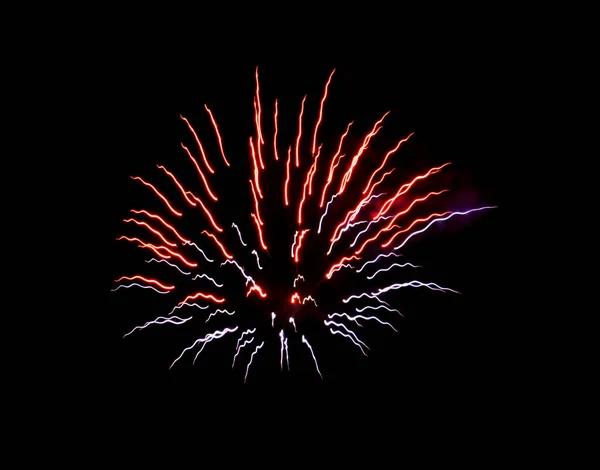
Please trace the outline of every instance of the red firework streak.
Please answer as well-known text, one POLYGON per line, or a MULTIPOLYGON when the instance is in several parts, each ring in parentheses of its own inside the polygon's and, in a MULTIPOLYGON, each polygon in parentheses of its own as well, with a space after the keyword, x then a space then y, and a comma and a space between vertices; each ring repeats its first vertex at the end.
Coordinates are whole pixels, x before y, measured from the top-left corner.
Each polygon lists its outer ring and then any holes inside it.
POLYGON ((197 349, 193 362, 210 341, 230 337, 234 368, 240 353, 246 356, 244 382, 257 353, 269 342, 275 342, 281 370, 290 370, 290 348, 296 348, 323 379, 315 351, 309 340, 312 330, 303 323, 308 317, 334 336, 338 335, 353 344, 357 352, 366 355, 369 348, 359 337, 353 327, 362 326, 361 321, 378 323, 396 331, 388 317, 401 313, 384 300, 387 292, 409 287, 445 292, 457 292, 430 282, 413 280, 382 285, 373 280, 379 275, 400 268, 419 268, 413 264, 399 262, 399 250, 411 239, 438 223, 453 217, 493 208, 488 206, 459 211, 417 212, 429 202, 441 199, 448 189, 442 188, 424 193, 421 187, 451 164, 446 162, 396 185, 389 177, 395 172, 389 163, 402 147, 410 144, 413 133, 401 136, 387 152, 377 155, 369 149, 370 142, 378 137, 389 111, 372 124, 357 149, 344 146, 354 121, 349 122, 337 138, 321 143, 319 138, 326 111, 326 104, 335 69, 330 73, 319 101, 312 102, 307 94, 297 105, 273 100, 273 114, 265 119, 257 67, 255 71, 254 134, 247 137, 251 173, 247 176, 249 209, 241 225, 254 233, 244 235, 235 221, 225 220, 235 212, 222 208, 219 196, 213 189, 216 175, 229 182, 228 171, 239 162, 226 156, 227 142, 222 138, 217 115, 204 105, 213 133, 212 144, 203 143, 190 120, 180 115, 191 135, 192 144, 181 143, 183 159, 188 161, 197 183, 193 193, 165 165, 157 165, 166 193, 139 176, 131 176, 151 191, 165 210, 161 215, 142 209, 131 209, 132 216, 122 220, 134 231, 134 235, 121 235, 116 239, 130 242, 151 256, 146 262, 164 265, 167 272, 181 281, 167 283, 142 274, 127 274, 115 280, 115 291, 121 288, 143 288, 174 298, 172 311, 134 328, 127 335, 155 324, 181 325, 195 320, 194 314, 183 318, 178 310, 189 312, 194 307, 201 309, 206 324, 214 316, 229 324, 199 337, 174 360, 171 367, 189 351, 197 349), (324 286, 331 294, 333 277, 342 270, 357 277, 362 290, 340 298, 334 304, 318 295, 324 286), (294 125, 296 132, 291 142, 279 142, 283 107, 299 109, 294 125), (180 220, 189 216, 201 217, 207 228, 181 234, 176 227, 180 220), (294 229, 288 234, 266 216, 279 204, 294 229), (203 284, 202 288, 186 295, 176 293, 189 280, 203 284), (282 239, 286 242, 285 256, 271 254, 269 246, 281 244, 282 239), (274 279, 288 283, 285 292, 269 287, 274 279), (242 295, 218 293, 226 281, 231 284, 228 293, 237 288, 242 295), (318 103, 318 112, 311 126, 306 116, 318 103), (295 277, 286 280, 285 263, 291 264, 295 277), (328 247, 326 253, 312 253, 319 245, 328 247), (265 176, 271 168, 280 177, 265 176), (214 276, 225 278, 221 284, 214 276), (326 264, 314 261, 325 259, 326 264))

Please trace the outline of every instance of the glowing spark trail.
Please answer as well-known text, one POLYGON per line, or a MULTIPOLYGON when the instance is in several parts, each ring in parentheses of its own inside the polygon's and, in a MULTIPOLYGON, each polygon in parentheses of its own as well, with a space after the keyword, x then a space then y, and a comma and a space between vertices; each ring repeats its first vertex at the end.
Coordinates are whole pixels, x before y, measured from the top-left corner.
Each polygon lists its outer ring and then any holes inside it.
MULTIPOLYGON (((202 310, 200 328, 209 328, 209 321, 231 325, 209 333, 205 331, 172 362, 170 369, 191 349, 195 350, 194 363, 208 343, 238 331, 232 369, 243 348, 246 356, 244 383, 257 353, 268 341, 280 343, 266 348, 267 353, 279 350, 280 370, 290 369, 288 339, 292 345, 300 337, 310 353, 319 377, 323 379, 312 344, 305 338, 308 334, 320 355, 328 351, 323 342, 337 345, 338 341, 322 331, 348 339, 366 356, 369 348, 351 327, 371 343, 370 329, 399 331, 390 318, 402 322, 402 312, 390 305, 398 289, 419 288, 423 292, 460 293, 432 282, 398 279, 398 270, 422 266, 394 259, 410 240, 453 217, 497 208, 493 206, 448 208, 447 183, 457 178, 442 172, 451 162, 427 166, 428 171, 413 175, 414 160, 403 169, 394 162, 404 160, 405 149, 418 149, 411 131, 391 138, 382 129, 389 110, 374 121, 358 123, 362 134, 350 133, 354 120, 336 123, 325 109, 335 69, 330 71, 318 103, 302 91, 299 110, 293 102, 280 110, 279 100, 260 89, 258 67, 255 68, 250 127, 246 134, 233 136, 232 160, 228 160, 229 138, 233 123, 225 120, 225 111, 199 104, 200 114, 210 135, 202 140, 186 116, 177 121, 186 134, 175 156, 181 160, 181 165, 169 158, 169 168, 156 164, 156 185, 137 176, 127 175, 142 194, 148 194, 158 213, 129 208, 126 216, 119 217, 128 233, 115 235, 128 246, 144 250, 146 271, 131 271, 115 280, 111 291, 136 287, 171 297, 148 295, 150 306, 170 313, 132 328, 124 337, 153 325, 198 325, 176 311, 189 307, 202 310), (349 313, 331 311, 341 302, 349 313), (166 307, 159 301, 172 299, 174 291, 178 297, 166 307)), ((344 340, 341 345, 351 350, 355 349, 344 340)))

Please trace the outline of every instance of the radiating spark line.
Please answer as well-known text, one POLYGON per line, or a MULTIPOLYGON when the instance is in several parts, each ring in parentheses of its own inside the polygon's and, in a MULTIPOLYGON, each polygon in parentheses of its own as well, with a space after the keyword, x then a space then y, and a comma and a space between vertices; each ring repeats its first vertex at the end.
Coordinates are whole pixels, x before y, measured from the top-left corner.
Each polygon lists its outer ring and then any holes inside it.
POLYGON ((199 298, 207 299, 208 300, 209 299, 216 303, 221 303, 225 302, 225 298, 218 298, 211 294, 206 294, 202 292, 197 292, 197 293, 189 295, 182 301, 179 302, 179 306, 189 301, 190 300, 195 300, 199 298))
POLYGON ((283 370, 283 364, 284 346, 284 341, 285 339, 284 334, 284 330, 282 329, 279 334, 281 347, 280 352, 280 370, 283 370))
POLYGON ((453 212, 449 215, 445 217, 433 220, 424 228, 411 234, 399 245, 394 248, 394 250, 400 249, 407 243, 409 239, 416 235, 424 232, 431 226, 436 223, 441 222, 447 220, 455 215, 466 215, 472 212, 483 210, 492 209, 497 208, 497 206, 486 206, 482 207, 463 212, 453 212))
POLYGON ((234 315, 235 313, 235 311, 231 311, 230 313, 227 309, 218 309, 211 313, 210 313, 205 322, 206 324, 210 319, 211 317, 215 316, 219 313, 224 313, 230 316, 234 315))
POLYGON ((286 336, 284 343, 286 357, 286 361, 288 372, 290 369, 289 357, 288 350, 288 339, 286 336))
POLYGON ((130 212, 137 214, 144 214, 151 218, 158 220, 166 227, 170 229, 176 236, 182 243, 189 242, 179 234, 174 227, 173 227, 165 221, 159 216, 155 214, 148 212, 145 210, 139 210, 131 209, 130 212))
POLYGON ((253 99, 253 103, 255 115, 255 122, 257 130, 257 138, 256 149, 261 170, 264 170, 264 163, 262 158, 261 137, 260 133, 259 112, 256 97, 253 99))
POLYGON ((217 330, 214 332, 208 334, 202 338, 197 339, 192 345, 188 347, 183 350, 179 357, 176 358, 169 368, 170 370, 176 362, 185 354, 185 352, 193 348, 198 344, 201 344, 209 342, 215 339, 218 339, 229 333, 234 332, 238 329, 238 325, 233 328, 225 328, 222 330, 217 330))
POLYGON ((328 315, 329 318, 340 317, 345 318, 356 323, 359 327, 363 327, 357 320, 374 320, 383 325, 386 325, 393 329, 396 333, 398 331, 391 323, 383 321, 377 317, 373 316, 366 316, 360 315, 350 316, 346 313, 333 313, 328 315))
POLYGON ((317 121, 315 127, 313 139, 312 152, 313 157, 315 153, 317 135, 319 126, 322 120, 323 115, 323 111, 325 100, 326 102, 328 88, 335 70, 334 68, 330 75, 326 84, 323 96, 321 100, 318 120, 317 121))
POLYGON ((140 283, 131 283, 133 284, 125 285, 120 285, 113 289, 110 290, 112 291, 116 291, 120 288, 124 288, 139 287, 145 289, 151 289, 155 291, 160 294, 168 294, 170 291, 165 292, 165 291, 158 290, 158 289, 152 286, 139 284, 140 283))
POLYGON ((260 216, 260 214, 258 200, 255 189, 252 180, 249 180, 250 185, 255 205, 255 209, 258 221, 259 222, 262 227, 264 224, 260 216))
POLYGON ((414 133, 412 132, 406 137, 400 140, 394 149, 390 150, 385 156, 380 166, 373 172, 364 189, 362 194, 366 194, 372 181, 376 174, 383 169, 388 158, 399 149, 401 145, 410 139, 414 133))
MULTIPOLYGON (((262 111, 260 99, 260 91, 258 73, 258 68, 257 66, 255 71, 256 87, 256 92, 257 114, 257 127, 258 139, 257 143, 259 151, 259 157, 261 154, 260 145, 265 143, 264 142, 261 125, 262 123, 262 111)), ((261 160, 261 169, 265 169, 262 163, 262 157, 261 160)))
POLYGON ((193 156, 191 154, 189 150, 185 145, 181 143, 182 148, 185 150, 189 157, 195 165, 196 169, 200 176, 206 190, 212 200, 216 202, 218 199, 216 195, 214 195, 209 186, 206 178, 200 167, 197 163, 193 156))
POLYGON ((442 292, 450 292, 460 294, 458 291, 448 288, 440 286, 434 283, 424 283, 420 281, 414 280, 409 282, 399 283, 393 284, 384 288, 381 288, 371 294, 378 295, 387 292, 391 290, 395 290, 406 287, 425 287, 431 290, 442 292))
POLYGON ((297 239, 299 232, 300 231, 296 230, 294 236, 294 240, 291 247, 291 257, 294 258, 295 258, 295 246, 297 242, 297 239))
POLYGON ((260 261, 258 253, 256 250, 252 250, 251 254, 254 254, 256 258, 257 265, 259 269, 260 270, 262 270, 263 269, 260 264, 260 261))
POLYGON ((274 323, 276 316, 275 312, 271 312, 272 327, 274 328, 274 323))
POLYGON ((223 284, 220 284, 215 281, 216 280, 206 274, 202 273, 203 274, 198 274, 192 278, 193 281, 199 279, 205 278, 211 281, 217 287, 223 287, 223 284))
POLYGON ((356 311, 360 313, 368 309, 378 310, 379 309, 384 309, 391 312, 397 312, 401 317, 405 317, 404 316, 400 311, 396 309, 392 309, 385 305, 378 305, 374 306, 370 305, 368 305, 362 308, 355 308, 356 311))
POLYGON ((277 144, 278 124, 278 101, 276 98, 275 102, 274 121, 274 135, 273 139, 274 151, 274 157, 277 162, 278 160, 277 144))
POLYGON ((180 217, 182 216, 182 213, 174 209, 169 202, 165 196, 161 193, 151 184, 145 181, 140 177, 136 176, 131 176, 131 179, 135 180, 139 180, 141 182, 145 185, 149 187, 153 190, 155 194, 159 196, 167 206, 172 213, 177 216, 180 217))
POLYGON ((309 176, 308 195, 311 196, 312 194, 312 184, 313 178, 317 170, 317 165, 321 150, 323 144, 320 144, 316 154, 314 157, 314 160, 309 172, 309 176))
POLYGON ((151 284, 159 287, 165 290, 170 291, 176 288, 175 286, 171 286, 163 284, 157 280, 149 278, 146 278, 140 275, 136 275, 132 276, 123 276, 119 278, 114 281, 115 283, 119 282, 123 280, 141 280, 147 283, 147 284, 151 284))
POLYGON ((299 261, 299 253, 302 246, 302 241, 305 235, 310 229, 304 229, 300 234, 298 241, 298 244, 296 248, 296 252, 294 258, 295 262, 298 263, 299 261))
POLYGON ((315 363, 316 369, 320 377, 323 379, 322 375, 319 369, 317 360, 316 359, 314 352, 311 346, 308 341, 305 337, 306 336, 302 335, 302 341, 305 345, 306 344, 310 351, 313 359, 315 363))
POLYGON ((302 275, 298 274, 296 278, 294 279, 293 284, 294 289, 296 286, 297 280, 298 282, 301 278, 304 282, 305 280, 305 279, 302 275))
POLYGON ((193 242, 187 242, 183 244, 193 246, 197 249, 196 250, 200 252, 206 260, 207 261, 212 263, 215 260, 210 259, 201 248, 197 247, 199 246, 193 242))
POLYGON ((388 220, 394 217, 392 216, 381 216, 383 217, 369 221, 366 228, 357 233, 357 234, 354 240, 350 245, 350 247, 354 247, 358 240, 360 236, 364 234, 368 231, 372 224, 378 223, 379 221, 384 220, 388 220))
POLYGON ((239 227, 234 223, 232 223, 232 227, 235 228, 238 234, 240 241, 243 246, 247 246, 247 244, 243 241, 241 233, 239 227))
POLYGON ((268 296, 267 295, 258 284, 254 283, 253 284, 249 289, 246 295, 247 298, 252 292, 257 292, 260 297, 262 298, 266 298, 268 296))
POLYGON ((284 186, 284 202, 285 206, 289 206, 288 191, 288 187, 290 176, 290 169, 291 151, 291 147, 292 146, 288 147, 288 156, 286 164, 286 178, 284 186))
POLYGON ((246 368, 246 373, 244 379, 244 383, 246 383, 249 369, 251 364, 252 364, 253 358, 257 351, 263 347, 264 343, 264 341, 259 345, 257 345, 251 356, 246 368))
POLYGON ((330 269, 326 275, 326 278, 329 279, 331 278, 332 274, 341 268, 345 261, 360 260, 361 258, 355 255, 350 255, 352 256, 344 256, 339 262, 332 265, 330 269))
POLYGON ((191 267, 198 267, 197 263, 191 262, 189 261, 180 254, 166 247, 162 246, 158 246, 141 242, 142 246, 151 248, 154 252, 158 254, 159 256, 164 258, 164 255, 157 250, 163 250, 167 251, 170 255, 174 256, 183 262, 186 266, 191 267))
POLYGON ((237 261, 233 260, 226 260, 220 265, 221 267, 227 264, 234 264, 241 273, 245 279, 246 281, 246 287, 249 283, 253 283, 255 282, 253 278, 245 273, 245 271, 242 266, 237 263, 237 261))
POLYGON ((160 259, 152 258, 148 260, 145 260, 146 263, 154 262, 161 263, 165 263, 175 268, 180 272, 185 275, 190 275, 191 273, 183 271, 176 265, 171 263, 164 259, 160 259))
POLYGON ((376 295, 372 293, 368 293, 364 292, 366 293, 356 294, 350 295, 350 296, 342 300, 343 303, 348 303, 350 300, 355 299, 359 299, 363 297, 374 299, 383 304, 389 307, 388 303, 382 300, 376 295))
POLYGON ((183 319, 175 316, 173 317, 159 317, 152 321, 147 322, 143 325, 137 326, 123 336, 124 338, 132 333, 137 330, 143 329, 153 324, 157 324, 159 325, 167 323, 178 325, 182 324, 188 321, 194 317, 190 317, 183 319))
POLYGON ((209 115, 215 131, 218 141, 219 146, 223 159, 228 167, 230 167, 230 165, 226 157, 224 152, 223 145, 220 133, 218 127, 217 123, 210 109, 205 104, 204 106, 209 115))
POLYGON ((384 272, 386 272, 390 270, 394 267, 400 267, 402 268, 408 266, 414 268, 421 268, 423 267, 418 265, 414 265, 411 263, 405 263, 403 264, 395 263, 386 268, 382 268, 377 271, 371 275, 366 278, 370 280, 372 279, 378 274, 384 272))
POLYGON ((299 146, 302 133, 302 117, 304 109, 304 105, 307 95, 305 95, 302 101, 301 105, 301 109, 299 114, 298 125, 298 133, 296 141, 295 152, 295 166, 299 168, 299 146))
POLYGON ((321 233, 322 222, 325 216, 327 215, 329 208, 330 205, 337 196, 337 194, 334 194, 328 202, 326 206, 326 208, 320 219, 318 227, 318 232, 316 233, 321 233))
MULTIPOLYGON (((362 342, 359 343, 360 340, 355 339, 356 337, 344 332, 340 330, 335 330, 331 327, 329 330, 333 335, 338 334, 351 340, 361 351, 364 356, 368 356, 361 345, 362 342)), ((340 324, 336 324, 340 326, 344 326, 346 325, 340 324)), ((336 323, 334 322, 329 322, 334 324, 336 323)), ((327 320, 324 321, 327 322, 327 320)))
POLYGON ((160 252, 155 246, 142 241, 139 238, 135 237, 119 236, 121 237, 116 238, 117 241, 124 240, 131 242, 137 242, 139 243, 138 247, 151 249, 157 255, 162 258, 170 259, 171 257, 170 255, 166 255, 160 252))
POLYGON ((201 199, 189 191, 186 192, 191 195, 200 205, 202 209, 207 216, 211 224, 219 233, 223 232, 223 230, 215 221, 212 215, 201 199))
MULTIPOLYGON (((312 164, 306 175, 305 181, 303 185, 302 194, 301 200, 300 201, 298 205, 298 216, 297 220, 299 227, 302 223, 302 210, 307 194, 307 189, 309 181, 309 177, 312 169, 312 164)), ((313 164, 314 166, 314 161, 313 164)))
POLYGON ((136 224, 137 225, 146 227, 149 230, 155 234, 165 243, 170 246, 175 247, 178 245, 165 239, 163 235, 157 230, 153 228, 148 224, 145 222, 139 221, 135 219, 130 218, 128 219, 123 219, 123 222, 128 223, 132 222, 136 224))
MULTIPOLYGON (((262 191, 260 187, 259 174, 258 165, 256 160, 256 156, 252 137, 250 135, 249 140, 249 142, 253 164, 253 168, 254 176, 255 183, 258 194, 261 199, 263 198, 262 191)), ((261 164, 262 166, 262 161, 261 164)))
POLYGON ((397 257, 401 257, 403 255, 391 252, 390 253, 382 254, 379 255, 373 260, 368 261, 363 264, 360 268, 356 270, 357 273, 361 272, 367 265, 372 264, 376 262, 381 258, 385 258, 391 256, 397 257))
POLYGON ((161 165, 157 165, 157 168, 161 169, 169 176, 179 189, 182 194, 188 203, 189 204, 194 207, 196 205, 193 201, 189 199, 186 193, 186 191, 176 178, 174 174, 161 165))
POLYGON ((242 349, 247 345, 252 343, 254 341, 254 337, 253 337, 248 340, 244 341, 244 343, 236 348, 236 352, 234 355, 233 359, 232 368, 234 367, 235 363, 235 361, 241 350, 242 349))
POLYGON ((203 310, 210 308, 206 305, 200 305, 197 303, 184 302, 175 306, 168 314, 168 315, 172 315, 175 311, 184 307, 194 307, 203 310))
MULTIPOLYGON (((215 173, 209 163, 200 140, 197 135, 194 129, 186 118, 180 115, 181 119, 185 121, 188 127, 194 136, 197 144, 199 148, 205 164, 208 170, 211 174, 215 173)), ((197 167, 198 165, 195 159, 191 155, 191 153, 188 153, 197 167)))
POLYGON ((221 242, 217 239, 215 235, 205 230, 204 229, 201 233, 201 234, 205 234, 211 238, 212 238, 219 247, 225 258, 229 259, 233 259, 233 256, 229 254, 221 242))
POLYGON ((296 331, 297 333, 297 329, 295 321, 293 317, 290 317, 289 319, 289 323, 291 323, 293 325, 295 333, 296 331))
POLYGON ((268 251, 268 248, 264 241, 263 237, 263 233, 261 227, 260 222, 256 214, 252 213, 250 215, 254 220, 257 230, 261 247, 264 251, 268 251))
POLYGON ((344 138, 346 137, 353 122, 352 120, 348 125, 346 130, 342 136, 341 136, 337 151, 332 158, 330 164, 328 179, 324 186, 320 202, 319 207, 322 208, 327 190, 333 178, 333 174, 335 169, 339 164, 340 161, 343 156, 339 156, 342 148, 344 138))

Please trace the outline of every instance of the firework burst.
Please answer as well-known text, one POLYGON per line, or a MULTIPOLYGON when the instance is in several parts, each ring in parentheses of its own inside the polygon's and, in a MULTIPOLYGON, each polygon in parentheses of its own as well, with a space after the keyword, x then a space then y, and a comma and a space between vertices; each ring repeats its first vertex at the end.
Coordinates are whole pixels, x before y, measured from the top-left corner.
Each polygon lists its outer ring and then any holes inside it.
POLYGON ((334 136, 323 130, 327 114, 327 101, 336 71, 332 70, 319 97, 304 96, 298 103, 263 100, 258 68, 254 72, 253 125, 252 135, 234 136, 219 124, 219 110, 204 105, 206 135, 197 131, 198 124, 186 116, 179 116, 188 136, 181 144, 180 158, 188 164, 186 175, 177 175, 166 165, 157 165, 153 177, 131 175, 131 182, 155 198, 157 210, 135 206, 123 220, 126 231, 116 239, 140 249, 147 257, 138 272, 125 273, 115 281, 114 292, 138 288, 171 303, 162 315, 133 327, 123 335, 128 338, 158 326, 202 329, 193 342, 183 345, 169 367, 201 361, 203 350, 215 341, 230 344, 231 366, 245 383, 252 377, 252 366, 261 360, 284 372, 294 371, 294 360, 311 361, 315 377, 322 379, 328 375, 318 362, 326 347, 323 337, 345 341, 353 353, 368 356, 375 344, 368 344, 361 332, 375 327, 394 333, 403 314, 390 300, 390 295, 402 289, 423 289, 439 295, 459 292, 418 275, 421 267, 404 257, 404 248, 447 220, 493 209, 490 205, 448 210, 447 196, 451 189, 441 185, 440 177, 452 164, 446 161, 405 179, 392 163, 413 140, 414 133, 399 136, 384 153, 371 149, 390 112, 384 112, 361 133, 353 130, 354 121, 345 122, 340 133, 334 136), (230 151, 226 137, 245 140, 245 154, 230 151), (161 279, 146 274, 143 268, 152 265, 163 268, 161 279), (236 167, 248 170, 241 185, 233 184, 236 167), (284 119, 292 108, 295 120, 284 119))

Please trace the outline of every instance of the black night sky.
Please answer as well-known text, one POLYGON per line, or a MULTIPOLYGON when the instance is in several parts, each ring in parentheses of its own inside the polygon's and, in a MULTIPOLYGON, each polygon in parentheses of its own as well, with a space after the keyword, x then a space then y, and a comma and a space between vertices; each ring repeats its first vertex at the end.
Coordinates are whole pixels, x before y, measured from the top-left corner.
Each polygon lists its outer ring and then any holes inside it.
MULTIPOLYGON (((457 55, 403 57, 400 53, 395 60, 328 61, 316 64, 301 58, 293 62, 204 62, 200 56, 182 61, 135 60, 114 70, 107 103, 112 109, 101 128, 108 143, 103 165, 105 205, 102 294, 93 308, 102 340, 98 354, 102 363, 97 379, 107 409, 127 422, 128 412, 139 418, 152 406, 152 414, 191 413, 213 419, 223 412, 238 425, 243 420, 234 416, 300 417, 304 409, 311 426, 320 426, 347 409, 372 420, 399 421, 405 414, 446 410, 456 414, 501 413, 507 354, 512 346, 501 337, 515 314, 504 308, 509 265, 504 238, 507 209, 502 188, 507 157, 496 143, 501 133, 493 110, 502 108, 504 96, 497 88, 497 72, 489 60, 457 55), (292 169, 293 212, 309 160, 309 144, 326 80, 335 67, 318 139, 324 149, 314 184, 322 188, 324 171, 349 121, 355 121, 344 146, 345 158, 338 169, 338 176, 373 125, 386 111, 390 112, 362 160, 344 197, 352 197, 363 186, 368 171, 401 137, 416 133, 388 162, 388 193, 429 168, 449 162, 453 164, 415 187, 415 195, 448 188, 449 192, 429 201, 412 216, 490 205, 500 208, 456 217, 412 239, 402 251, 401 261, 422 265, 421 269, 402 268, 383 275, 378 286, 415 279, 459 290, 461 295, 405 288, 385 298, 405 315, 382 314, 399 332, 369 321, 354 329, 370 348, 367 358, 350 341, 315 327, 315 317, 341 309, 335 300, 370 287, 343 270, 315 291, 328 310, 307 309, 307 336, 315 352, 324 380, 318 377, 308 350, 287 326, 291 371, 279 371, 279 330, 270 329, 270 312, 286 302, 292 292, 293 266, 286 254, 293 236, 293 220, 286 220, 281 205, 286 153, 296 135, 300 103, 306 93, 300 171, 292 169), (205 280, 193 282, 167 266, 148 264, 150 252, 115 238, 121 235, 150 237, 142 228, 122 222, 132 208, 152 210, 170 220, 220 264, 222 256, 200 231, 210 228, 201 210, 189 207, 158 165, 165 165, 185 186, 206 201, 204 188, 180 143, 184 143, 199 158, 198 149, 180 114, 193 124, 217 173, 208 181, 221 200, 209 207, 227 234, 225 243, 272 296, 265 308, 254 295, 246 300, 244 280, 232 266, 216 269, 203 263, 199 252, 193 259, 201 264, 196 272, 211 273, 227 286, 218 290, 205 280), (267 166, 261 210, 269 252, 264 273, 257 270, 249 249, 258 247, 250 212, 254 209, 248 181, 252 176, 248 139, 255 131, 253 119, 254 71, 258 64, 265 143, 263 157, 267 166), (234 299, 236 316, 219 315, 205 325, 206 311, 192 310, 193 320, 184 325, 155 325, 121 338, 134 327, 168 313, 174 304, 197 288, 234 299), (256 339, 232 370, 231 362, 238 334, 255 321, 266 344, 256 355, 244 385, 245 366, 256 339), (175 292, 164 296, 141 289, 111 291, 118 276, 144 274, 177 286, 175 292), (169 371, 170 364, 193 340, 219 328, 237 324, 244 325, 235 333, 208 344, 193 366, 190 351, 169 371), (137 175, 152 183, 186 214, 179 223, 148 188, 129 177, 137 175), (208 105, 217 119, 230 169, 224 166, 204 104, 208 105), (274 161, 271 149, 274 99, 279 99, 279 162, 274 161), (237 222, 250 247, 241 248, 230 222, 237 222)), ((331 265, 318 241, 311 241, 303 251, 304 272, 322 273, 331 265)), ((309 227, 316 233, 317 212, 308 208, 309 227)))

